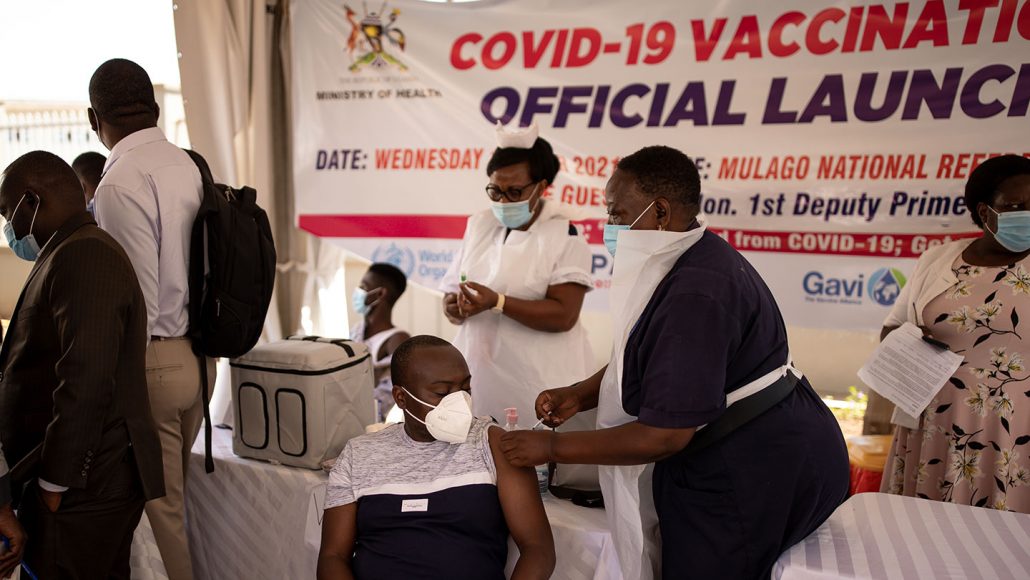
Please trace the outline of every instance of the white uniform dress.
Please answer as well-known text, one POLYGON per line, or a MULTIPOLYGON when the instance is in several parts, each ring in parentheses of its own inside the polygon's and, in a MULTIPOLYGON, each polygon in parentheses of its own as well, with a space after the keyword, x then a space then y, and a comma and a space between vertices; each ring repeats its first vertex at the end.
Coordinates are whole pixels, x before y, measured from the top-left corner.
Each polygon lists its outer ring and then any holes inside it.
MULTIPOLYGON (((490 416, 503 422, 505 407, 517 407, 523 428, 533 425, 535 399, 543 389, 566 386, 583 379, 597 370, 585 332, 579 322, 568 332, 552 333, 534 330, 506 316, 489 310, 465 320, 454 342, 468 362, 472 376, 473 411, 476 416, 490 416)), ((467 274, 468 281, 484 285, 511 298, 538 300, 545 298, 548 287, 572 282, 592 289, 591 253, 582 236, 570 235, 569 219, 562 214, 560 204, 545 201, 540 216, 527 231, 507 230, 488 209, 469 218, 461 248, 440 286, 444 292, 458 292, 461 273, 467 274)))

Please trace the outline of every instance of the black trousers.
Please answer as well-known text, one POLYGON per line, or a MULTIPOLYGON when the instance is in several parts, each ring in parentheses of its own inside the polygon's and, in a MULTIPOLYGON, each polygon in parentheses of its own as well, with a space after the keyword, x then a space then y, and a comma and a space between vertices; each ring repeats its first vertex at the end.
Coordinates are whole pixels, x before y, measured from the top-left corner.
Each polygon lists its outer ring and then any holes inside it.
POLYGON ((52 512, 43 504, 36 481, 29 484, 20 506, 19 517, 28 535, 25 557, 25 562, 37 575, 40 580, 77 580, 130 579, 130 550, 134 531, 140 521, 145 502, 137 470, 131 453, 127 449, 123 456, 110 458, 96 491, 70 489, 63 494, 61 505, 56 512, 52 512))

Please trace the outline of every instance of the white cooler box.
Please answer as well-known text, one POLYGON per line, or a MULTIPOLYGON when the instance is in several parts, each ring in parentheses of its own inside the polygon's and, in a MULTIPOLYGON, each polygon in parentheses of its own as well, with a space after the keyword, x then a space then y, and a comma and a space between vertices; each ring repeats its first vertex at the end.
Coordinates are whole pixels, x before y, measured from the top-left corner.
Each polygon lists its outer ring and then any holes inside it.
POLYGON ((322 460, 337 457, 348 440, 365 432, 365 427, 374 422, 374 377, 372 363, 366 346, 357 342, 309 337, 292 337, 257 347, 231 363, 232 395, 236 416, 233 434, 233 452, 240 456, 279 462, 291 466, 320 469, 322 460))

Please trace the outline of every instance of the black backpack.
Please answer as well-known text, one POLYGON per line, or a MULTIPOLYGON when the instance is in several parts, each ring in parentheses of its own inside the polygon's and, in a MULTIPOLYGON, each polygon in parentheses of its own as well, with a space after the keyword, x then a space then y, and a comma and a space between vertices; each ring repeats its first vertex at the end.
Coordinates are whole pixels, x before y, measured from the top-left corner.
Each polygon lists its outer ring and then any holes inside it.
MULTIPOLYGON (((192 230, 190 249, 189 288, 189 335, 194 353, 201 358, 202 393, 205 401, 209 399, 206 357, 236 358, 245 354, 256 344, 262 332, 273 289, 276 267, 276 253, 267 214, 256 203, 256 190, 247 186, 237 189, 215 183, 206 160, 195 151, 186 150, 200 171, 203 187, 203 196, 192 230)), ((206 471, 214 471, 210 450, 210 413, 205 402, 206 471)))

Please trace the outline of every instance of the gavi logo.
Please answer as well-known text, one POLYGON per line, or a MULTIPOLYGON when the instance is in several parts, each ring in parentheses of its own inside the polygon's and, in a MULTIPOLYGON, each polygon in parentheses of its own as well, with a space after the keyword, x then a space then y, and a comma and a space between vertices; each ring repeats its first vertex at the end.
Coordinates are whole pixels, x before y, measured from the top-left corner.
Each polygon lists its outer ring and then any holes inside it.
POLYGON ((868 277, 864 274, 836 277, 827 275, 819 271, 810 271, 802 278, 802 288, 808 301, 824 303, 861 305, 867 297, 877 304, 886 307, 892 306, 907 281, 905 275, 897 268, 879 268, 868 277))
POLYGON ((874 272, 869 279, 868 286, 868 294, 875 302, 883 306, 892 306, 896 300, 907 281, 905 275, 899 270, 895 268, 881 268, 874 272))

